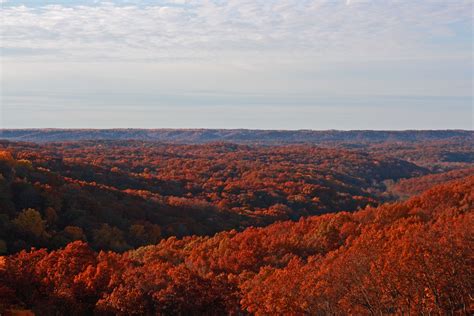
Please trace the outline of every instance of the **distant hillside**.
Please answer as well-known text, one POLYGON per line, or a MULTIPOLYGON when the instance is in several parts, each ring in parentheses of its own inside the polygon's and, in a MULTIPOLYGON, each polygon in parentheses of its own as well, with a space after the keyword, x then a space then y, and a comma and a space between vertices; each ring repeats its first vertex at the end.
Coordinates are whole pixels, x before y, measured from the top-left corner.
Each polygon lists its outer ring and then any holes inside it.
POLYGON ((388 191, 395 196, 402 199, 410 197, 414 195, 420 194, 425 191, 434 186, 440 184, 466 177, 474 174, 474 168, 466 168, 464 169, 458 169, 443 173, 423 175, 423 176, 406 179, 402 179, 393 185, 389 186, 388 191))
POLYGON ((0 139, 20 141, 46 142, 59 141, 88 140, 144 140, 186 143, 202 143, 220 141, 224 141, 240 143, 308 143, 341 142, 370 143, 403 141, 407 142, 442 140, 473 141, 474 132, 465 130, 432 130, 416 131, 412 130, 406 131, 343 131, 329 130, 325 131, 303 130, 291 131, 283 130, 209 129, 1 129, 0 134, 0 139))
POLYGON ((307 145, 267 146, 223 144, 169 145, 138 141, 85 141, 69 143, 49 143, 41 144, 0 142, 0 253, 7 251, 11 253, 32 247, 58 248, 74 240, 87 240, 94 248, 121 251, 143 245, 155 243, 163 237, 195 235, 211 235, 219 231, 266 225, 278 220, 297 219, 303 216, 334 212, 339 210, 354 211, 369 204, 377 204, 383 199, 384 183, 426 174, 427 170, 402 160, 342 149, 330 149, 307 145))

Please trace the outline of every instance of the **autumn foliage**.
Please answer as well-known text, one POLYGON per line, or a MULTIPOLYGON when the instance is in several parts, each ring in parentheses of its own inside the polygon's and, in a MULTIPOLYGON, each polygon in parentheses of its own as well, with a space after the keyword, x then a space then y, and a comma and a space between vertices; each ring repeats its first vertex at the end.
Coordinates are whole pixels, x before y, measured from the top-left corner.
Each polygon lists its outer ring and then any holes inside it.
MULTIPOLYGON (((375 139, 346 143, 342 141, 322 144, 254 144, 248 143, 172 144, 132 140, 105 140, 46 143, 41 144, 0 141, 0 256, 0 314, 75 315, 226 315, 435 315, 472 313, 474 286, 474 192, 474 175, 472 149, 467 138, 443 140, 430 140, 430 133, 425 133, 426 143, 412 140, 381 143, 375 139)), ((409 137, 410 133, 393 134, 380 132, 377 137, 409 137)))
POLYGON ((85 241, 76 241, 59 250, 34 249, 3 257, 0 266, 0 303, 3 309, 16 308, 30 309, 39 314, 117 314, 121 315, 144 314, 234 314, 249 313, 259 315, 282 314, 338 315, 427 314, 467 314, 472 312, 474 287, 474 191, 474 176, 436 186, 421 195, 405 201, 370 207, 351 213, 347 212, 302 218, 295 222, 289 221, 279 222, 263 228, 248 228, 240 233, 234 230, 219 233, 212 237, 189 236, 179 239, 172 236, 156 244, 121 253, 93 250, 85 241))
POLYGON ((154 244, 170 236, 210 235, 226 230, 240 230, 250 226, 264 226, 280 220, 297 220, 301 217, 341 211, 353 211, 369 205, 376 205, 386 200, 385 182, 427 174, 428 170, 400 159, 361 151, 305 145, 272 146, 240 145, 222 143, 198 145, 175 145, 135 141, 86 141, 80 142, 39 144, 0 142, 0 219, 0 253, 12 253, 32 247, 56 249, 78 240, 86 241, 94 250, 126 251, 143 245, 154 244))

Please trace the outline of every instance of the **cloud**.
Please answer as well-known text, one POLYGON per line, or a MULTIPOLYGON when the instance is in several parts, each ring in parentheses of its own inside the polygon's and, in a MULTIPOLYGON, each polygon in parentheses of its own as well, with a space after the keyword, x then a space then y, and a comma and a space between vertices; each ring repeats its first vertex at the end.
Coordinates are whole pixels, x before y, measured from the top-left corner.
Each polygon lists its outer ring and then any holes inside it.
POLYGON ((316 128, 426 128, 469 127, 472 121, 472 1, 450 1, 290 0, 182 0, 129 0, 111 1, 89 0, 11 0, 2 5, 0 35, 1 44, 0 109, 0 125, 15 127, 26 126, 120 126, 316 128), (406 96, 412 99, 395 98, 391 96, 406 96))
POLYGON ((53 52, 48 56, 52 60, 142 60, 165 61, 174 60, 242 63, 277 60, 282 63, 297 60, 343 60, 409 58, 427 57, 434 55, 470 54, 464 49, 451 49, 441 45, 435 50, 437 39, 456 38, 456 27, 469 28, 471 23, 472 1, 441 2, 437 1, 328 1, 303 1, 289 0, 276 2, 270 1, 233 0, 227 1, 198 1, 191 0, 150 2, 126 1, 112 2, 98 1, 95 5, 78 2, 74 5, 59 4, 40 6, 9 5, 2 8, 2 44, 9 52, 21 51, 17 58, 28 58, 24 52, 32 51, 30 58, 49 58, 36 52, 53 52))

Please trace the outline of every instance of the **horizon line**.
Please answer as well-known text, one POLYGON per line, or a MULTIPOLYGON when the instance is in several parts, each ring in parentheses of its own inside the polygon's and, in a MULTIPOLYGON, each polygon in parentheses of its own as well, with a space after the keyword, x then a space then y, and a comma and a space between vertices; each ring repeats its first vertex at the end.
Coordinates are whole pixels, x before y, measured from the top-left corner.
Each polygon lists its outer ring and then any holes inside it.
POLYGON ((11 130, 37 130, 35 131, 46 130, 66 131, 69 130, 93 130, 97 131, 114 130, 124 130, 151 131, 163 130, 161 131, 169 130, 192 131, 215 130, 240 131, 286 131, 290 132, 301 131, 324 132, 332 131, 341 132, 367 131, 384 132, 433 131, 459 131, 474 132, 474 129, 452 128, 430 129, 418 129, 414 128, 408 129, 308 129, 304 128, 300 129, 288 129, 244 128, 210 128, 202 127, 190 128, 182 127, 178 128, 158 127, 148 128, 126 127, 103 127, 105 128, 97 127, 27 127, 15 128, 7 127, 5 128, 0 128, 0 131, 11 130))

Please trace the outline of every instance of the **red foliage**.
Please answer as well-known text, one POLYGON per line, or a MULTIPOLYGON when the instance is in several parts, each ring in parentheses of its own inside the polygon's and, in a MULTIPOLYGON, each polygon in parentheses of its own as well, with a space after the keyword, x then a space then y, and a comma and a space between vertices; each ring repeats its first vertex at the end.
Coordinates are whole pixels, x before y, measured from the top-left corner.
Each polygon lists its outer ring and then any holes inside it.
POLYGON ((296 222, 279 222, 264 228, 249 228, 242 232, 231 231, 219 233, 213 237, 187 237, 183 239, 170 238, 158 244, 119 254, 111 252, 94 252, 83 241, 75 242, 58 251, 32 250, 5 257, 0 273, 2 301, 3 306, 22 306, 43 314, 53 311, 64 313, 157 314, 234 314, 246 312, 258 315, 279 314, 440 314, 468 314, 472 305, 471 296, 474 291, 474 192, 474 177, 467 178, 435 187, 422 195, 406 201, 369 208, 353 213, 344 212, 306 218, 296 222))
POLYGON ((132 141, 85 141, 81 142, 33 144, 23 143, 0 143, 5 150, 0 151, 0 214, 7 224, 0 230, 0 252, 14 253, 31 247, 56 249, 76 240, 86 241, 96 250, 111 250, 120 252, 148 244, 155 244, 161 239, 173 236, 212 235, 218 232, 252 226, 264 226, 279 220, 297 220, 301 217, 339 211, 354 211, 369 205, 376 205, 384 199, 384 182, 423 174, 428 171, 411 163, 381 154, 372 155, 365 152, 336 148, 323 148, 307 145, 267 146, 222 144, 182 145, 132 141))

